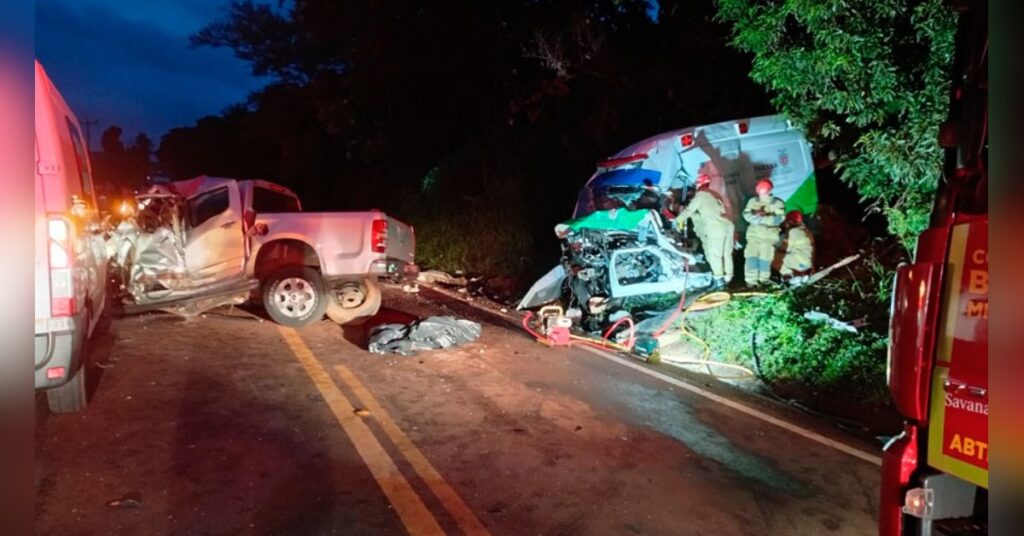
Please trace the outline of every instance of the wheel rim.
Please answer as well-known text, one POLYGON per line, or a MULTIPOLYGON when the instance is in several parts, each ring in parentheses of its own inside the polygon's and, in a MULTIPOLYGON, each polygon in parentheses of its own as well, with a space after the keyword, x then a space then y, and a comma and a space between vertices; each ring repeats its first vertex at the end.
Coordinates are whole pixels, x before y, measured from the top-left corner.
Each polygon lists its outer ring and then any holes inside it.
POLYGON ((354 308, 363 304, 366 299, 366 294, 360 285, 346 285, 341 289, 339 290, 337 295, 339 304, 344 308, 354 308))
POLYGON ((317 294, 313 286, 307 281, 301 278, 293 277, 281 280, 275 286, 273 292, 275 307, 284 315, 291 318, 299 318, 314 310, 317 304, 317 294))

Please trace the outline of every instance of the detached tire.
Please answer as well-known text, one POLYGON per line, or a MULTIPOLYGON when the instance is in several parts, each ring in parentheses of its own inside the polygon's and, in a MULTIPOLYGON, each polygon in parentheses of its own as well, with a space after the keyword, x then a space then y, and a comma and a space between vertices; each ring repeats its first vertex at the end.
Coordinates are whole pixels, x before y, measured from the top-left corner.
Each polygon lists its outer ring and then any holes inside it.
POLYGON ((291 327, 302 327, 321 320, 327 307, 327 297, 321 274, 316 270, 308 267, 295 265, 279 268, 264 279, 261 294, 264 307, 269 316, 278 324, 291 327))
MULTIPOLYGON (((327 316, 334 322, 340 325, 346 325, 357 324, 374 315, 379 311, 382 301, 382 295, 379 287, 373 279, 368 278, 358 282, 349 282, 344 285, 360 285, 363 296, 362 302, 355 305, 346 301, 346 297, 342 291, 338 289, 331 290, 326 311, 327 316)), ((353 295, 349 292, 348 296, 353 295)))

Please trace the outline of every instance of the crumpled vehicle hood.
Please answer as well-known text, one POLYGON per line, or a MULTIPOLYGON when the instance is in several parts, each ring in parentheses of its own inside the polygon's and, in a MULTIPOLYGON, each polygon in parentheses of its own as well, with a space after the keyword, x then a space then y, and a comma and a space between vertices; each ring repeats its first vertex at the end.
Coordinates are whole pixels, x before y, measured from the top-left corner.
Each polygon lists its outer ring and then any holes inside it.
POLYGON ((555 225, 555 233, 562 241, 562 258, 560 263, 535 283, 520 302, 518 309, 534 308, 567 295, 570 306, 578 306, 587 314, 600 314, 607 310, 608 301, 620 306, 623 299, 680 292, 685 289, 706 287, 712 284, 712 275, 696 268, 700 257, 682 248, 667 233, 660 215, 652 210, 613 209, 599 211, 555 225))

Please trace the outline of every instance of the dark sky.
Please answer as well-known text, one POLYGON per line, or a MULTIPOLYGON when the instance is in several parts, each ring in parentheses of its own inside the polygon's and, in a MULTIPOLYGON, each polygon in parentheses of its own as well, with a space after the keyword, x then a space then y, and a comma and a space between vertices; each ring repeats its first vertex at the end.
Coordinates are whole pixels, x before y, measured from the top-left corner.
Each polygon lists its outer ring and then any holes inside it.
POLYGON ((226 49, 191 48, 188 36, 223 14, 226 0, 37 0, 36 23, 37 57, 80 119, 94 119, 100 123, 92 128, 92 146, 97 148, 102 130, 115 123, 124 129, 123 139, 126 143, 139 132, 146 132, 158 145, 160 136, 171 127, 189 125, 201 116, 219 113, 227 106, 244 100, 248 93, 262 86, 264 82, 251 76, 248 66, 226 49))

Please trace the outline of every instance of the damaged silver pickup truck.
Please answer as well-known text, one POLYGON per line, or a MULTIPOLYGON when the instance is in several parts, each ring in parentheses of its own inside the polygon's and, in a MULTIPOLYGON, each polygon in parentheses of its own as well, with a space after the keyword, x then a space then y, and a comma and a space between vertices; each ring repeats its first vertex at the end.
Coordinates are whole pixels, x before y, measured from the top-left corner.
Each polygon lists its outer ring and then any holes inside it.
POLYGON ((155 187, 136 197, 138 211, 119 222, 106 243, 127 314, 156 309, 189 316, 223 305, 260 301, 272 320, 286 326, 302 326, 321 320, 325 314, 340 325, 377 313, 382 301, 377 280, 416 278, 414 229, 379 211, 324 213, 302 213, 299 198, 287 188, 265 181, 202 176, 155 187))
POLYGON ((676 229, 674 221, 698 175, 713 169, 709 186, 723 200, 727 217, 735 222, 738 240, 746 226, 738 211, 753 193, 758 179, 769 178, 775 183, 775 195, 785 201, 787 209, 813 215, 817 207, 817 195, 811 147, 801 132, 781 116, 764 116, 680 129, 644 139, 597 163, 597 169, 580 191, 571 219, 554 227, 562 246, 561 263, 537 281, 520 302, 519 309, 529 309, 560 300, 568 310, 578 309, 590 326, 602 325, 614 314, 643 308, 667 295, 710 288, 714 279, 693 238, 676 229))

